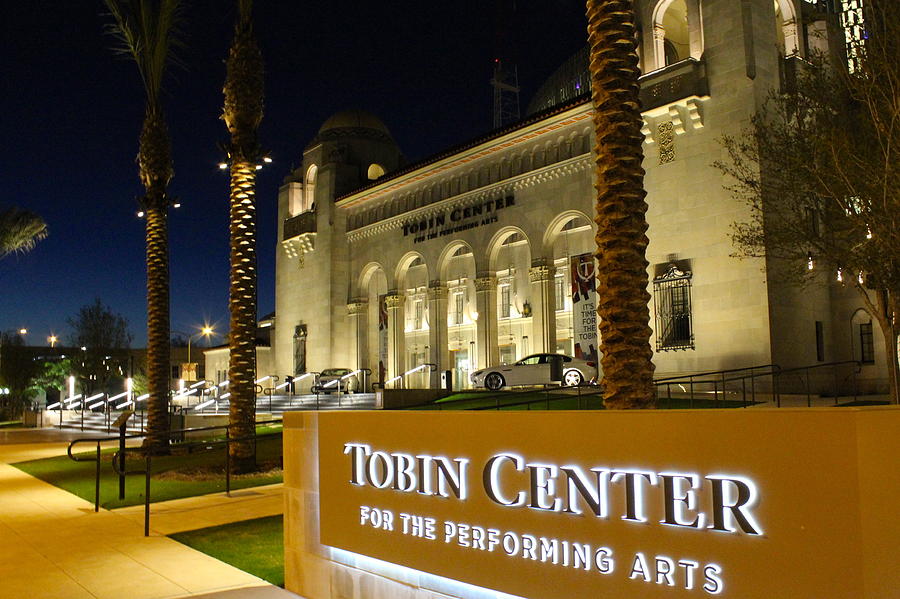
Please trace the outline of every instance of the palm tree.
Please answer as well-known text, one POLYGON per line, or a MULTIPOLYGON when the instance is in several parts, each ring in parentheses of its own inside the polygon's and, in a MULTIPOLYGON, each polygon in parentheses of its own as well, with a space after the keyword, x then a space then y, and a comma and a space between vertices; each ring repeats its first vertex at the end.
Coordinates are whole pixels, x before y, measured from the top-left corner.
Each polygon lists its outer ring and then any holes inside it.
MULTIPOLYGON (((231 136, 228 152, 230 167, 230 329, 229 344, 230 352, 229 375, 230 406, 229 415, 230 432, 233 438, 247 438, 255 433, 255 404, 257 284, 255 182, 257 169, 262 158, 257 133, 263 114, 263 59, 253 31, 252 0, 238 0, 238 16, 226 66, 223 118, 231 136)), ((246 472, 256 469, 255 442, 246 441, 230 444, 229 457, 236 472, 246 472)))
POLYGON ((598 276, 598 311, 600 325, 604 394, 604 403, 610 409, 654 408, 653 364, 650 344, 648 276, 645 253, 648 244, 645 195, 643 183, 642 119, 639 100, 639 73, 633 0, 587 0, 588 35, 596 138, 597 242, 598 276))
POLYGON ((14 253, 30 251, 36 243, 47 236, 47 227, 42 218, 31 212, 13 207, 0 209, 0 259, 14 253))
POLYGON ((147 348, 148 416, 145 445, 153 453, 166 453, 168 449, 169 341, 169 264, 167 214, 171 201, 166 189, 173 176, 170 138, 165 119, 161 95, 166 66, 174 60, 172 49, 180 45, 178 25, 181 14, 181 0, 104 0, 114 20, 109 30, 121 41, 120 51, 135 61, 145 90, 145 114, 139 141, 138 168, 145 195, 139 202, 146 221, 147 311, 148 344, 147 348))

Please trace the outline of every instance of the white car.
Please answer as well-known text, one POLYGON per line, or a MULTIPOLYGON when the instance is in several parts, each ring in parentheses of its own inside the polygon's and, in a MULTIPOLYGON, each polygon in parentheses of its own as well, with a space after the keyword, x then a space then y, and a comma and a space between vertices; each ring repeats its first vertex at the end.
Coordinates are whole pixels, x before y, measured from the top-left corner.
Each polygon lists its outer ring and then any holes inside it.
POLYGON ((316 381, 311 389, 311 393, 328 393, 340 391, 346 393, 356 393, 359 389, 359 381, 355 373, 348 368, 330 368, 324 370, 317 376, 316 381))
POLYGON ((530 355, 512 364, 497 366, 476 371, 469 376, 474 387, 484 387, 490 390, 498 390, 506 386, 540 385, 551 383, 551 360, 556 357, 562 359, 563 365, 562 384, 566 386, 576 386, 588 382, 596 381, 598 372, 596 363, 578 359, 562 354, 543 353, 530 355))

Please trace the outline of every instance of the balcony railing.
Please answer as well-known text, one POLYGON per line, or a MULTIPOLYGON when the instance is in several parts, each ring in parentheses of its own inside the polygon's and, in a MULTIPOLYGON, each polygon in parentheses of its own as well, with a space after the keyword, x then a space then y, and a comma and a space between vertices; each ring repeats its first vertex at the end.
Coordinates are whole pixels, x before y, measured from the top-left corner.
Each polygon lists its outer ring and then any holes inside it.
POLYGON ((709 89, 704 62, 693 58, 689 58, 645 75, 640 79, 641 86, 640 95, 643 110, 646 111, 677 102, 694 96, 705 97, 709 95, 709 89))
POLYGON ((316 213, 313 211, 308 211, 286 219, 283 224, 283 240, 288 240, 306 233, 316 233, 316 213))

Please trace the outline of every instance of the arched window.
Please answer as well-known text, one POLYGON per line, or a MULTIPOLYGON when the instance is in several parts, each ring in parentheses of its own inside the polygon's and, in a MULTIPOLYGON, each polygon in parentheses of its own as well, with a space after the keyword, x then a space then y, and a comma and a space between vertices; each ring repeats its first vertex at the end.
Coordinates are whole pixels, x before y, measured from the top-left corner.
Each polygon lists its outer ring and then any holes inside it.
POLYGON ((780 54, 785 57, 795 56, 799 54, 799 41, 797 20, 793 4, 790 0, 773 0, 775 13, 776 41, 780 54))
POLYGON ((376 163, 372 163, 368 168, 367 176, 368 180, 372 181, 384 176, 385 172, 384 167, 376 163))
POLYGON ((317 165, 311 165, 307 171, 305 181, 305 190, 303 208, 303 212, 315 209, 315 194, 317 174, 317 165))
POLYGON ((703 53, 702 27, 699 4, 699 0, 660 0, 653 13, 652 32, 655 51, 656 68, 661 68, 689 58, 699 59, 703 53))

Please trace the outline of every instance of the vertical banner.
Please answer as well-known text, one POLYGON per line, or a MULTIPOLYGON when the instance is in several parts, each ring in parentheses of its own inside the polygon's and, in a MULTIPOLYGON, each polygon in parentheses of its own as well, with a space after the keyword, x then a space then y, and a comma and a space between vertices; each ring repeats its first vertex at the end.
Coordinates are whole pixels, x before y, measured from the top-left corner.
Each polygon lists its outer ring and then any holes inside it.
POLYGON ((388 315, 386 299, 387 295, 378 295, 378 364, 379 380, 383 383, 386 379, 386 369, 388 358, 388 315))
POLYGON ((570 264, 572 287, 572 311, 574 342, 574 353, 576 358, 594 362, 598 361, 597 322, 597 302, 595 268, 594 258, 590 252, 571 257, 570 264))

